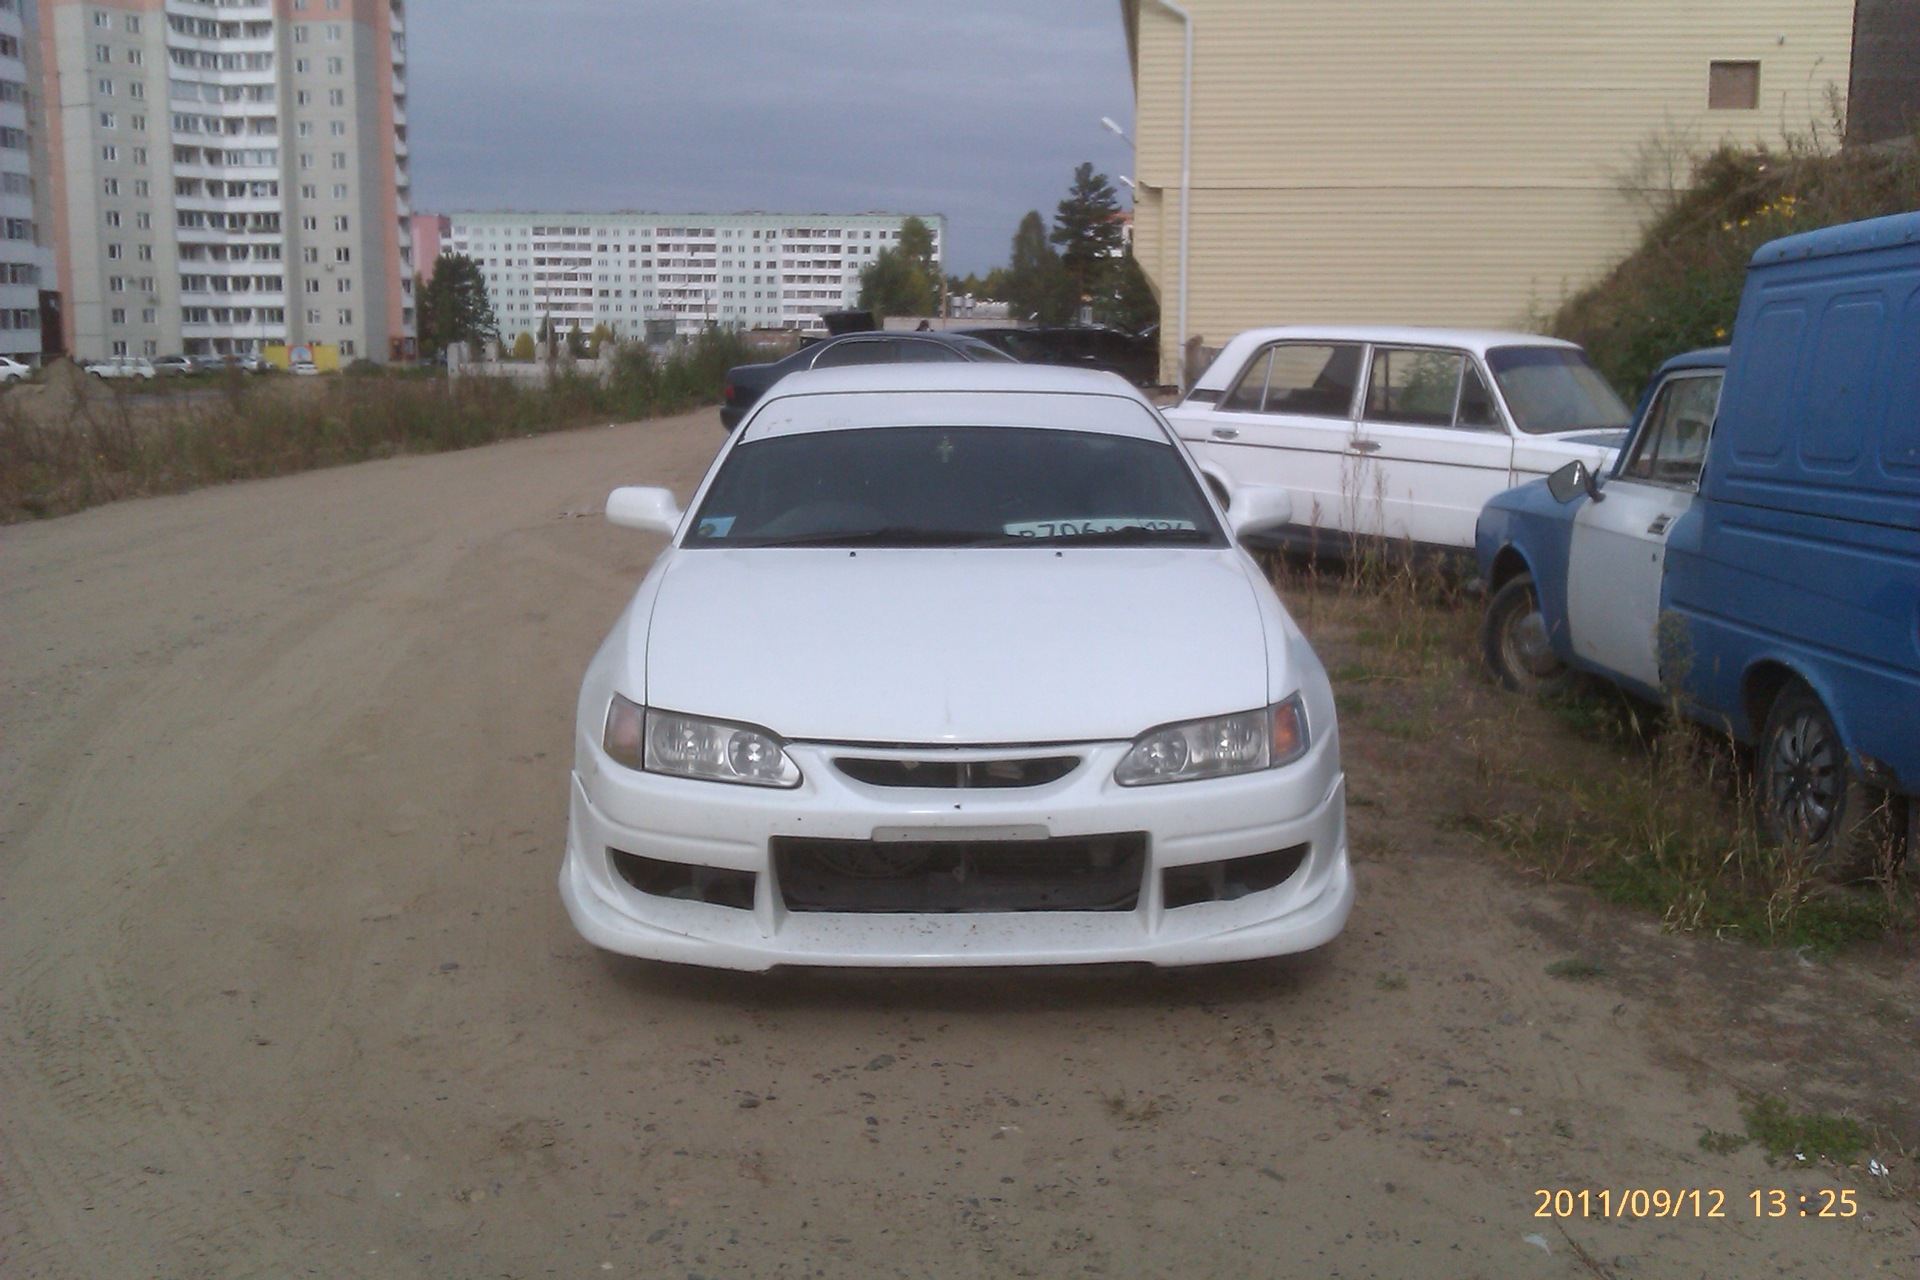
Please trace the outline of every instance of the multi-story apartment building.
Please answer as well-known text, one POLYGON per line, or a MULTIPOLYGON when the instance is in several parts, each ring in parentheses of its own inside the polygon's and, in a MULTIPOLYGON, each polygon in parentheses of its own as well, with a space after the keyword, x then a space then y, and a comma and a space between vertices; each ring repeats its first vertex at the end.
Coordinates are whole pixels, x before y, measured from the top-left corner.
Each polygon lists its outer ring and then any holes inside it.
POLYGON ((410 357, 414 327, 406 118, 404 3, 400 0, 41 0, 43 77, 52 155, 52 200, 69 347, 77 356, 254 351, 271 344, 334 344, 345 359, 410 357))
MULTIPOLYGON (((29 0, 0 0, 0 353, 30 361, 43 354, 42 293, 53 289, 52 253, 44 244, 49 230, 43 206, 46 154, 37 89, 38 52, 30 19, 35 16, 29 0)), ((58 318, 58 295, 48 291, 46 301, 51 316, 58 318)))
MULTIPOLYGON (((756 327, 819 328, 821 315, 857 304, 861 270, 898 239, 907 215, 567 213, 453 213, 444 249, 479 261, 502 335, 538 333, 549 316, 558 332, 605 325, 618 336, 642 336, 646 320, 672 319, 678 332, 693 333, 708 325, 737 329, 756 327)), ((918 215, 933 233, 935 265, 941 261, 945 228, 942 215, 918 215)))

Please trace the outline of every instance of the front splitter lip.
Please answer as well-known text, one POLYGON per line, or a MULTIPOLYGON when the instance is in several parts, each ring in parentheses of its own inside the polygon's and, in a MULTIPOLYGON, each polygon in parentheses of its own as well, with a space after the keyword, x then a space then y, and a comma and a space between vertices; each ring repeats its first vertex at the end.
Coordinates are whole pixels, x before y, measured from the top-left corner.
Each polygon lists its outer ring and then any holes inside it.
MULTIPOLYGON (((647 897, 642 912, 630 908, 639 898, 607 880, 598 839, 582 849, 582 828, 601 824, 576 779, 567 857, 559 875, 560 894, 575 928, 589 943, 615 953, 688 965, 755 971, 782 966, 938 968, 1139 963, 1171 967, 1240 961, 1300 952, 1324 945, 1340 933, 1353 907, 1355 887, 1346 846, 1343 778, 1337 777, 1319 804, 1286 827, 1314 847, 1308 863, 1287 884, 1234 902, 1202 904, 1165 911, 1150 900, 1138 911, 917 914, 804 913, 776 911, 769 929, 767 913, 647 897)), ((762 909, 770 886, 762 885, 762 909)))

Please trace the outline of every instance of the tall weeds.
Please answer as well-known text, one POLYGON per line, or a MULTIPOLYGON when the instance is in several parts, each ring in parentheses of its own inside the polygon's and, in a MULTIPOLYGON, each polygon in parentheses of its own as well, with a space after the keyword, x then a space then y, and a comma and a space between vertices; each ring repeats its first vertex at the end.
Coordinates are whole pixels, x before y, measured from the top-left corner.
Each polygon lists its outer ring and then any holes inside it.
POLYGON ((0 399, 0 522, 54 516, 122 498, 177 492, 213 483, 270 476, 400 454, 441 452, 608 420, 633 420, 677 412, 716 401, 726 369, 747 358, 741 344, 729 335, 705 335, 674 358, 658 362, 636 347, 619 353, 607 382, 563 373, 542 389, 525 388, 503 379, 396 376, 261 381, 230 378, 216 397, 195 401, 120 391, 76 399, 72 414, 53 422, 21 410, 11 398, 0 399))

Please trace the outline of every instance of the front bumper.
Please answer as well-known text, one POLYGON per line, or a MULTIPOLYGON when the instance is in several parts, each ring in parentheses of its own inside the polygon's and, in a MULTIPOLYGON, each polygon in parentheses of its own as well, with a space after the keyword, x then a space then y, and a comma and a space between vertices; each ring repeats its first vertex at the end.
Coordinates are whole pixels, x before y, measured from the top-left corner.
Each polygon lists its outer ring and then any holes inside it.
POLYGON ((1086 761, 1068 777, 1042 786, 997 790, 900 789, 869 786, 838 773, 829 756, 847 752, 802 743, 789 747, 807 780, 795 791, 773 791, 632 772, 609 763, 595 745, 582 741, 572 782, 568 846, 558 885, 577 931, 595 946, 641 958, 758 971, 785 964, 831 966, 983 966, 1131 962, 1173 966, 1251 959, 1312 949, 1338 935, 1355 897, 1344 824, 1344 779, 1338 768, 1337 739, 1331 734, 1299 763, 1258 774, 1152 787, 1120 788, 1110 778, 1127 743, 1078 747, 1086 761), (780 892, 769 844, 779 836, 868 841, 879 827, 1040 829, 1057 838, 1137 831, 1147 837, 1146 865, 1137 905, 1128 911, 853 912, 788 910, 780 892), (1301 847, 1307 850, 1297 870, 1279 884, 1235 899, 1167 907, 1163 871, 1301 847), (610 849, 661 861, 754 873, 752 907, 735 907, 640 892, 613 870, 610 849))

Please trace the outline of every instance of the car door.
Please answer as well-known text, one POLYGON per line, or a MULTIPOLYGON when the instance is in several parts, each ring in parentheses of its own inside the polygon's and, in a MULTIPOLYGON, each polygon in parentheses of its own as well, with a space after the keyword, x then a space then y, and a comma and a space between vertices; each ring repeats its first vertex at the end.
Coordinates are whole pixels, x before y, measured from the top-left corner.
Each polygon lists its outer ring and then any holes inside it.
POLYGON ((1684 656, 1673 649, 1674 636, 1662 636, 1659 611, 1667 534, 1694 501, 1723 377, 1718 369, 1679 371, 1668 377, 1656 391, 1642 423, 1598 501, 1588 500, 1574 516, 1568 566, 1568 623, 1573 650, 1579 658, 1652 690, 1679 679, 1684 656))
POLYGON ((1445 547, 1472 548, 1476 521, 1487 499, 1509 487, 1514 441, 1489 392, 1487 379, 1470 354, 1461 349, 1383 345, 1371 348, 1363 413, 1351 448, 1357 457, 1350 471, 1356 494, 1357 531, 1445 547))
POLYGON ((1267 345, 1253 354, 1235 382, 1206 415, 1206 435, 1196 451, 1222 468, 1238 484, 1259 484, 1286 488, 1294 494, 1294 524, 1318 529, 1350 530, 1342 480, 1349 464, 1356 396, 1364 351, 1363 343, 1285 341, 1267 345))

